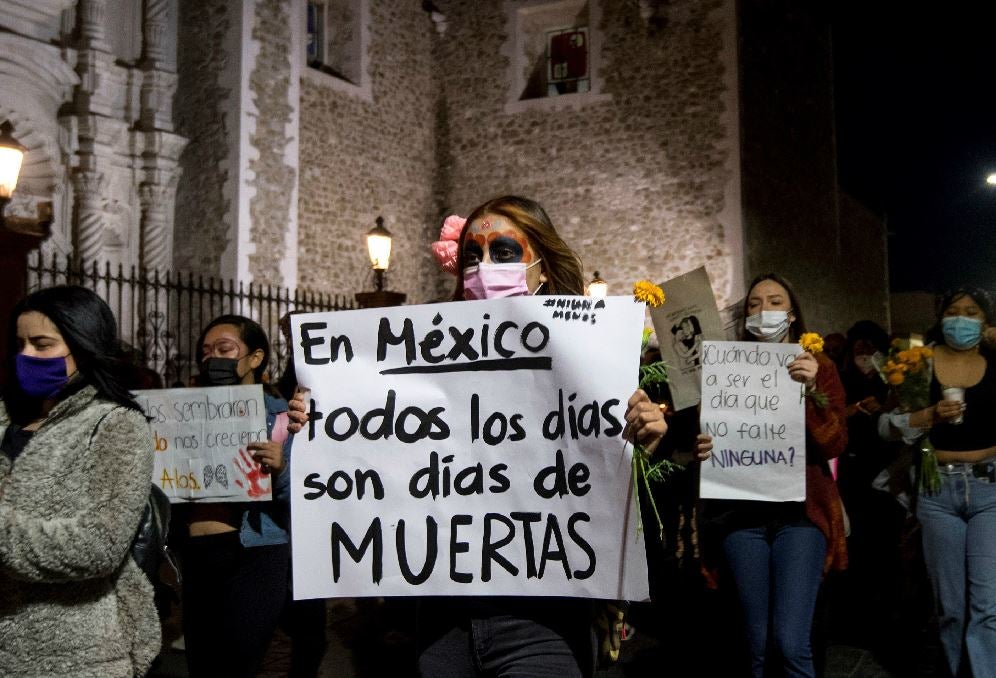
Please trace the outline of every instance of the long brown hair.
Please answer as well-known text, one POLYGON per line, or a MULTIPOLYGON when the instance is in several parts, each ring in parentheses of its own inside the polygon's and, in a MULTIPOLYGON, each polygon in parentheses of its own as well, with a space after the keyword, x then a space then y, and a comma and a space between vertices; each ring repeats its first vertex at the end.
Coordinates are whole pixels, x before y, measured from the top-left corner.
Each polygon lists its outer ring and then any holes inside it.
POLYGON ((783 277, 775 273, 768 273, 757 276, 748 286, 746 295, 743 302, 740 335, 741 341, 756 341, 757 339, 746 330, 745 323, 748 316, 748 311, 750 300, 750 293, 756 285, 766 280, 770 280, 782 286, 788 294, 791 312, 795 319, 791 324, 789 330, 789 339, 794 342, 798 340, 802 334, 807 332, 806 325, 801 307, 797 296, 791 283, 783 277))
POLYGON ((453 300, 463 300, 464 242, 471 223, 486 215, 503 216, 526 234, 533 249, 542 260, 541 265, 547 279, 542 288, 540 294, 579 295, 584 294, 584 282, 580 257, 567 245, 557 232, 545 210, 538 202, 517 196, 503 196, 488 201, 472 211, 460 236, 457 267, 457 283, 453 296, 453 300))

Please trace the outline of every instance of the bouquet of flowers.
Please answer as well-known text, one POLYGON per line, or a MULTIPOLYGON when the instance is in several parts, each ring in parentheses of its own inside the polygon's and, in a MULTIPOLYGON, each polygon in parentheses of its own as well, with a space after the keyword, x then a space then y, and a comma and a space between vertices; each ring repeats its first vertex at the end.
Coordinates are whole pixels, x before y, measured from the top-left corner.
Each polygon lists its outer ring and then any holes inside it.
MULTIPOLYGON (((879 368, 879 373, 883 380, 890 385, 902 412, 911 412, 928 407, 930 403, 930 391, 932 350, 928 347, 912 345, 908 339, 894 339, 891 345, 888 356, 879 368)), ((928 438, 924 436, 919 446, 921 466, 920 471, 920 489, 929 493, 939 490, 940 479, 934 450, 928 438)))
POLYGON ((932 350, 928 347, 910 345, 909 340, 896 339, 892 342, 889 353, 884 363, 880 368, 880 375, 892 387, 903 411, 908 412, 929 406, 930 364, 932 350))

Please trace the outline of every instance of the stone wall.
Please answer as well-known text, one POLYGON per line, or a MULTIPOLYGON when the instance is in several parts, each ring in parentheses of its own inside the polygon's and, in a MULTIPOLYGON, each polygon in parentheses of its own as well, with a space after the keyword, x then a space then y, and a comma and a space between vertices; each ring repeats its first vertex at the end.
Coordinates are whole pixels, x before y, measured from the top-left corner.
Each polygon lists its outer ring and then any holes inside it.
POLYGON ((292 76, 297 76, 297 69, 292 69, 292 60, 299 57, 293 53, 291 5, 284 0, 261 0, 256 8, 251 38, 260 44, 260 50, 249 78, 249 87, 256 111, 254 131, 249 135, 249 142, 258 152, 249 159, 249 185, 254 189, 249 209, 253 250, 249 257, 249 267, 254 283, 285 285, 278 263, 285 258, 289 216, 296 207, 293 203, 297 196, 297 158, 288 159, 287 150, 296 135, 297 101, 292 101, 292 76))
POLYGON ((182 47, 178 51, 179 96, 176 101, 177 131, 191 140, 180 159, 184 169, 177 191, 174 263, 175 270, 219 275, 221 267, 221 256, 231 236, 229 223, 235 207, 226 196, 225 186, 230 174, 228 135, 232 126, 239 124, 227 110, 235 83, 225 82, 225 73, 239 56, 226 48, 233 18, 226 0, 181 0, 179 8, 179 31, 182 47))
POLYGON ((435 125, 438 84, 433 56, 434 28, 426 12, 415 2, 398 3, 370 2, 369 49, 370 98, 333 86, 330 75, 306 68, 301 83, 298 284, 308 289, 344 293, 373 289, 364 236, 381 214, 393 236, 393 252, 386 287, 407 293, 409 303, 422 303, 434 298, 436 273, 429 254, 428 241, 438 233, 440 211, 434 193, 437 158, 435 125))
POLYGON ((662 4, 653 23, 642 19, 638 2, 601 1, 601 64, 602 96, 587 105, 552 104, 513 113, 504 111, 508 99, 508 15, 517 5, 494 0, 471 3, 436 1, 447 17, 447 31, 438 48, 446 107, 440 115, 449 152, 441 171, 443 208, 465 214, 486 199, 511 192, 540 200, 566 239, 582 256, 588 278, 596 268, 609 283, 611 293, 627 295, 633 282, 646 277, 658 282, 706 264, 721 306, 738 292, 739 204, 729 204, 736 197, 738 158, 734 74, 726 69, 736 62, 732 2, 680 0, 662 4))

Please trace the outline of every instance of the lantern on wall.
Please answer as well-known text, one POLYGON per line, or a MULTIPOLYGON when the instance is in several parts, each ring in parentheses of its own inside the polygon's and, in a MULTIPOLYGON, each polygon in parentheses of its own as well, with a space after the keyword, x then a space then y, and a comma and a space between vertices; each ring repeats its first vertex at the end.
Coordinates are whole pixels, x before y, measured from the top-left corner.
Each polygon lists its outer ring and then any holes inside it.
POLYGON ((11 198, 17 183, 23 158, 27 149, 13 137, 13 126, 8 120, 0 124, 0 214, 11 198))
POLYGON ((384 273, 389 267, 392 245, 392 237, 390 233, 384 226, 384 217, 378 216, 376 220, 376 224, 366 235, 367 248, 372 267, 375 271, 377 291, 381 291, 383 287, 383 279, 384 273))
POLYGON ((403 293, 384 290, 384 281, 385 273, 389 266, 392 249, 392 234, 385 228, 383 217, 378 216, 374 227, 366 233, 366 241, 368 254, 375 277, 375 292, 361 292, 354 294, 361 307, 377 307, 394 306, 402 304, 407 296, 403 293))
POLYGON ((595 270, 593 279, 590 282, 588 286, 588 296, 597 299, 603 299, 607 296, 608 286, 606 282, 600 276, 599 272, 595 270))

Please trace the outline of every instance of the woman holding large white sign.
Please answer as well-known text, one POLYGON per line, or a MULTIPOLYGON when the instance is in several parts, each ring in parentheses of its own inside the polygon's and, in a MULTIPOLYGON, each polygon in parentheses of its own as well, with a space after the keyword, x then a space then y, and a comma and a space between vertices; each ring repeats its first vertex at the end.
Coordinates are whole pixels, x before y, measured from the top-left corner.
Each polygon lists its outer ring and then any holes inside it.
MULTIPOLYGON (((823 573, 829 568, 840 569, 846 566, 846 546, 840 500, 827 461, 840 455, 846 446, 845 397, 835 366, 826 356, 802 352, 787 365, 788 377, 806 387, 805 410, 806 447, 805 502, 773 502, 738 500, 708 500, 705 512, 707 524, 721 541, 723 553, 730 566, 743 609, 751 653, 752 675, 758 678, 764 676, 769 629, 781 657, 785 676, 815 676, 810 639, 815 604, 823 573)), ((777 343, 796 342, 805 331, 801 306, 789 282, 774 273, 753 280, 744 304, 742 340, 777 343)))
MULTIPOLYGON (((184 625, 187 661, 191 676, 254 676, 282 612, 287 595, 289 566, 288 509, 289 493, 288 472, 290 438, 286 434, 286 402, 264 391, 268 440, 248 443, 235 462, 243 478, 230 480, 268 492, 272 486, 273 501, 237 503, 204 503, 191 506, 188 518, 188 536, 183 553, 184 625), (283 436, 276 430, 278 419, 283 420, 283 436)), ((196 345, 200 358, 199 386, 250 385, 260 383, 270 358, 270 344, 260 324, 244 316, 224 315, 207 324, 196 345)))
MULTIPOLYGON (((591 617, 590 603, 583 599, 467 597, 425 600, 419 610, 419 670, 422 676, 474 676, 514 670, 525 675, 585 676, 592 672, 591 617)), ((581 295, 584 289, 580 259, 560 237, 542 206, 528 199, 506 196, 486 202, 471 213, 459 237, 457 266, 458 280, 453 299, 487 299, 539 293, 581 295)), ((660 411, 641 390, 629 400, 624 436, 653 450, 667 429, 660 411)))

